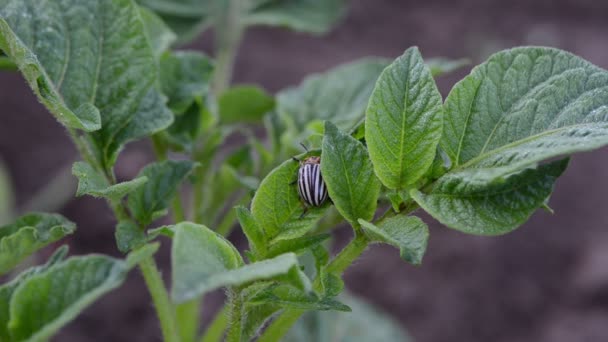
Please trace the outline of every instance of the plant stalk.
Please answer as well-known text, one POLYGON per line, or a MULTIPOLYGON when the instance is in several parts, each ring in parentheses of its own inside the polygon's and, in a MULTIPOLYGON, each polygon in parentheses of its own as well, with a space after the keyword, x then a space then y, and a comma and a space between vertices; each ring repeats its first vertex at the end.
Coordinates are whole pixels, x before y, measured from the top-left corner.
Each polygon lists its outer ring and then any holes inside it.
POLYGON ((176 312, 176 320, 178 327, 180 337, 182 342, 195 342, 197 334, 200 315, 200 302, 198 298, 179 304, 175 306, 176 312))
POLYGON ((203 336, 201 337, 200 342, 220 342, 228 325, 228 306, 224 306, 216 315, 213 320, 207 328, 203 336))
POLYGON ((219 15, 214 27, 216 50, 215 57, 216 63, 212 83, 213 94, 217 97, 227 88, 231 81, 234 64, 240 43, 244 32, 244 28, 241 22, 241 15, 242 7, 244 2, 240 0, 230 0, 220 6, 226 6, 218 10, 219 15))
POLYGON ((153 258, 154 257, 149 257, 138 263, 151 296, 161 325, 161 329, 163 336, 164 342, 180 342, 175 318, 175 314, 173 306, 171 302, 160 273, 153 258))
MULTIPOLYGON (((355 227, 355 237, 349 243, 327 266, 326 272, 340 275, 363 253, 369 244, 369 240, 362 231, 360 227, 355 227)), ((258 342, 271 342, 280 341, 305 311, 294 309, 286 309, 271 323, 258 340, 258 342)), ((320 285, 320 278, 316 277, 313 285, 316 290, 320 285)))
POLYGON ((239 290, 234 289, 229 290, 230 304, 230 325, 227 333, 226 340, 228 342, 241 342, 242 334, 243 303, 242 295, 239 290))

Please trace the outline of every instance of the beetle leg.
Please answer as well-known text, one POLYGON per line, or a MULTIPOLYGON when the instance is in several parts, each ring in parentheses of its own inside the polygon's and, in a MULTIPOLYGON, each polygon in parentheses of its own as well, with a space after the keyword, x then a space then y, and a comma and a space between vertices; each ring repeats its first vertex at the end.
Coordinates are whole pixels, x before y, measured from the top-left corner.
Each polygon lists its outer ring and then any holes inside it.
POLYGON ((304 205, 304 209, 302 213, 299 217, 299 219, 301 219, 305 216, 308 211, 309 207, 308 209, 308 206, 304 205))

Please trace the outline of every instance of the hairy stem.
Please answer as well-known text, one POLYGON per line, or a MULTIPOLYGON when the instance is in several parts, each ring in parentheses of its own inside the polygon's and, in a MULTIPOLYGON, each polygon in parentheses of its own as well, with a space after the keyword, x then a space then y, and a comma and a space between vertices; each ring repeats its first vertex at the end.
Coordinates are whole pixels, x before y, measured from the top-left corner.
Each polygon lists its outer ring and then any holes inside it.
MULTIPOLYGON (((327 266, 326 272, 340 275, 363 253, 369 244, 369 240, 361 231, 360 227, 355 227, 355 237, 349 243, 327 266)), ((294 309, 286 309, 276 318, 264 332, 258 341, 261 342, 269 342, 280 341, 305 311, 294 309)), ((320 280, 317 276, 313 285, 317 289, 320 285, 320 280)))
POLYGON ((230 325, 227 333, 226 340, 228 342, 241 342, 242 334, 243 305, 242 295, 238 290, 232 289, 229 292, 230 318, 230 325))
POLYGON ((220 342, 228 325, 228 306, 224 306, 216 315, 201 338, 199 342, 220 342))
POLYGON ((161 326, 164 342, 180 342, 175 318, 175 314, 173 306, 171 302, 160 273, 153 258, 149 257, 142 261, 139 265, 145 281, 151 295, 161 326))

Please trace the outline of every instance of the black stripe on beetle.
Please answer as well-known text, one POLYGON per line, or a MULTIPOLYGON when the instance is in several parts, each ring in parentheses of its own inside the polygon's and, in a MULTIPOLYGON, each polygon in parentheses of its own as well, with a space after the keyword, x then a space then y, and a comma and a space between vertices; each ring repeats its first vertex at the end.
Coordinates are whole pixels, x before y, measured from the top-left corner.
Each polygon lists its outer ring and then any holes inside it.
POLYGON ((322 176, 320 166, 320 157, 312 156, 300 161, 297 183, 298 185, 298 192, 301 198, 308 206, 317 207, 321 206, 324 203, 328 196, 327 189, 322 176))

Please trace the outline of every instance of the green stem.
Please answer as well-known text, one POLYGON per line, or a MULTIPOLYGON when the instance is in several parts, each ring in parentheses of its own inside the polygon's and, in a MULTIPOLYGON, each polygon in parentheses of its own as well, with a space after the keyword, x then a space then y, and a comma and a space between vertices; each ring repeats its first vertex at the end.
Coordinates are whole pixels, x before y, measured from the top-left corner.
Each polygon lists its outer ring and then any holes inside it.
POLYGON ((226 2, 227 8, 223 8, 218 11, 220 14, 215 25, 215 34, 216 52, 215 57, 216 63, 212 83, 212 88, 214 95, 219 96, 228 86, 232 77, 232 73, 237 52, 243 36, 244 28, 241 21, 242 1, 238 0, 230 0, 226 2))
MULTIPOLYGON (((326 269, 328 273, 332 273, 337 275, 341 275, 365 250, 369 244, 369 240, 361 231, 360 227, 355 227, 355 237, 349 243, 328 265, 326 269)), ((258 340, 258 342, 269 342, 280 341, 305 311, 294 309, 286 309, 273 321, 258 340)), ((313 286, 317 289, 320 285, 320 279, 316 278, 313 286)))
POLYGON ((264 332, 257 341, 260 342, 275 342, 279 341, 286 335, 289 330, 296 322, 305 311, 303 310, 291 309, 287 309, 277 317, 273 322, 264 332))
POLYGON ((220 342, 228 325, 228 306, 224 306, 216 315, 213 320, 207 328, 203 336, 201 337, 200 342, 220 342))
POLYGON ((196 338, 197 334, 198 326, 200 315, 200 303, 198 298, 193 300, 189 301, 176 305, 176 319, 180 336, 182 342, 194 342, 196 338))
POLYGON ((241 342, 242 334, 242 322, 243 302, 241 292, 235 289, 231 289, 229 292, 230 302, 230 325, 227 333, 226 340, 228 342, 241 342))
POLYGON ((162 333, 165 342, 179 342, 178 332, 176 323, 174 310, 160 273, 158 270, 154 260, 151 256, 142 261, 139 265, 145 281, 151 295, 161 326, 162 333))

